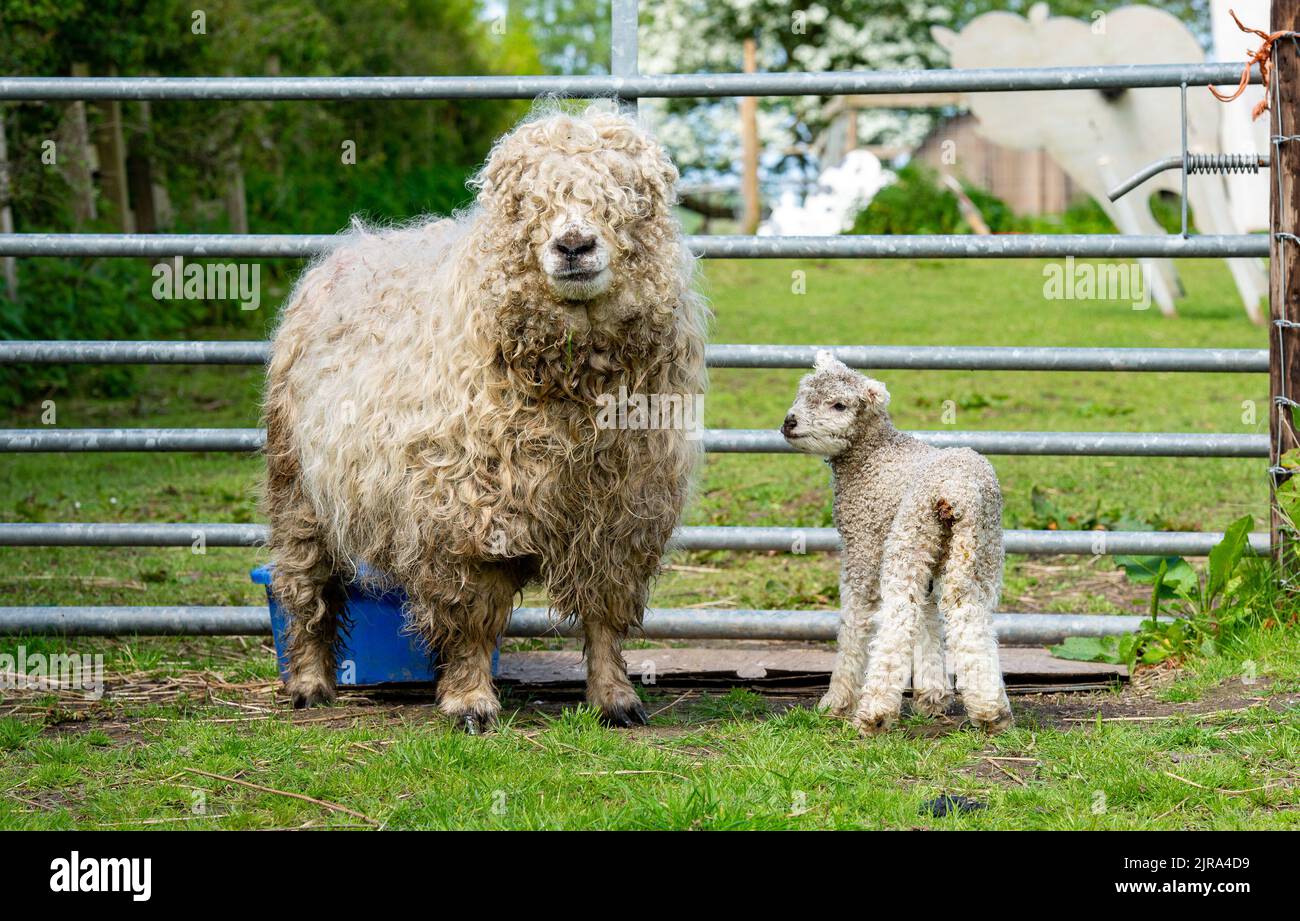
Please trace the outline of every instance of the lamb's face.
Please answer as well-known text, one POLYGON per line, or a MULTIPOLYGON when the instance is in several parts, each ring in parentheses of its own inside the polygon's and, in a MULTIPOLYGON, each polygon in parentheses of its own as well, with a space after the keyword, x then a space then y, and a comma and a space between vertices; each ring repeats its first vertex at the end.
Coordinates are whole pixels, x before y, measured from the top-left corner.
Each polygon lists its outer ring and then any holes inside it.
POLYGON ((526 244, 518 263, 507 266, 507 271, 540 272, 549 291, 561 301, 586 302, 603 296, 619 284, 629 258, 668 216, 677 172, 660 147, 628 118, 612 113, 590 113, 582 116, 556 115, 525 123, 498 143, 480 177, 480 203, 496 226, 507 226, 510 239, 526 244))
POLYGON ((827 351, 819 351, 813 372, 801 380, 794 402, 780 430, 790 445, 797 451, 833 458, 843 453, 855 440, 887 418, 889 395, 884 384, 853 371, 827 351))

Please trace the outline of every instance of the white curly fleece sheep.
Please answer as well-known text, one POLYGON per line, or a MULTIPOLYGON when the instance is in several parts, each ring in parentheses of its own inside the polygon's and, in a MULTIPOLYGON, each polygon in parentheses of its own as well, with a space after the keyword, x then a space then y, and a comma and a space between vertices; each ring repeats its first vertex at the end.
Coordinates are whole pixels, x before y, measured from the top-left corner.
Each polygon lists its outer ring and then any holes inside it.
POLYGON ((296 707, 333 699, 344 582, 360 576, 363 563, 407 590, 409 627, 440 653, 438 693, 441 709, 470 732, 490 726, 500 709, 490 676, 492 651, 525 584, 543 584, 556 616, 582 621, 590 702, 611 724, 626 725, 647 720, 620 650, 625 637, 641 620, 652 580, 686 500, 700 445, 689 426, 617 427, 602 421, 607 399, 617 394, 695 402, 705 390, 704 343, 708 309, 692 286, 696 262, 681 237, 673 211, 677 171, 658 142, 635 121, 595 106, 580 114, 543 111, 498 141, 476 181, 476 205, 454 217, 387 229, 357 228, 305 272, 291 296, 274 337, 265 400, 268 514, 276 596, 292 617, 288 690, 296 707))
POLYGON ((1000 490, 991 464, 970 449, 937 449, 893 428, 887 410, 890 395, 883 384, 851 370, 827 351, 819 351, 813 373, 804 378, 781 431, 795 450, 827 457, 833 472, 835 521, 844 545, 837 662, 822 706, 840 717, 850 715, 864 735, 885 730, 897 719, 910 673, 917 711, 941 715, 950 701, 944 646, 968 715, 975 723, 993 732, 1010 726, 1011 714, 1002 679, 991 615, 1000 595, 1003 558, 1000 490))

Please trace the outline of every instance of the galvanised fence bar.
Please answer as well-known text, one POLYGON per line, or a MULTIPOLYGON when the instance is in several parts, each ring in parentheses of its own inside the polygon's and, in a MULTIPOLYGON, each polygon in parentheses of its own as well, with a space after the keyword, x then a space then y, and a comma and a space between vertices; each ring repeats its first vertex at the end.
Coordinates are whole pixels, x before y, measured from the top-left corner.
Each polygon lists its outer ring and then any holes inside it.
MULTIPOLYGON (((1269 238, 1259 235, 1197 235, 1184 238, 1178 235, 1034 234, 981 236, 959 235, 865 235, 769 237, 765 236, 687 236, 686 243, 695 254, 705 258, 797 259, 802 258, 886 259, 945 258, 1198 258, 1267 257, 1269 238)), ((274 258, 309 257, 328 251, 346 238, 340 235, 124 234, 18 234, 0 234, 0 256, 27 257, 105 257, 274 258)))
MULTIPOLYGON (((967 447, 988 455, 1086 456, 1247 457, 1268 457, 1268 436, 1249 434, 1086 432, 949 431, 911 431, 914 436, 936 447, 967 447)), ((265 432, 260 429, 175 429, 120 428, 116 429, 40 429, 0 430, 0 453, 85 452, 253 452, 264 448, 265 432)), ((708 453, 796 453, 777 430, 702 430, 700 442, 708 453)))
MULTIPOLYGON (((0 546, 112 546, 189 547, 201 542, 204 547, 251 547, 265 544, 269 533, 266 525, 242 523, 0 523, 0 546)), ((1078 555, 1206 555, 1224 535, 1213 532, 1178 532, 1022 530, 1010 529, 1003 532, 1007 553, 1078 555)), ((842 547, 834 527, 689 526, 678 528, 671 545, 674 549, 764 552, 838 552, 842 547)), ((1259 556, 1268 553, 1268 533, 1250 534, 1250 549, 1259 556)))
MULTIPOLYGON (((1086 90, 1219 85, 1237 85, 1242 66, 1231 63, 861 72, 647 75, 623 76, 616 60, 613 76, 241 77, 0 77, 0 101, 97 100, 245 100, 280 101, 318 99, 530 99, 550 95, 575 98, 621 97, 627 99, 749 96, 860 95, 904 93, 1086 90)), ((1251 82, 1260 83, 1258 70, 1252 72, 1251 82)))
MULTIPOLYGON (((827 349, 848 365, 860 369, 1205 372, 1267 373, 1268 350, 1207 348, 1111 348, 734 345, 721 344, 706 346, 706 362, 710 368, 768 369, 808 369, 817 351, 827 349)), ((263 364, 269 356, 269 344, 261 341, 0 341, 0 364, 50 363, 69 364, 188 364, 249 365, 263 364)))
MULTIPOLYGON (((644 75, 636 71, 636 0, 614 0, 611 75, 584 77, 0 77, 0 101, 101 100, 528 99, 542 96, 618 98, 625 106, 643 98, 1088 90, 1237 84, 1241 74, 1235 63, 879 72, 644 75)), ((998 236, 933 235, 804 237, 688 236, 690 250, 705 258, 1210 258, 1267 256, 1270 240, 1262 235, 1023 235, 998 236)), ((1251 349, 835 346, 832 350, 850 366, 870 369, 1261 373, 1270 369, 1267 351, 1251 349)), ((309 258, 339 245, 340 235, 102 234, 0 234, 0 256, 71 257, 309 258)), ((1267 457, 1268 436, 1187 433, 915 432, 936 446, 966 445, 989 454, 1267 457)), ((87 635, 268 633, 269 621, 265 607, 88 607, 0 607, 0 633, 53 632, 87 635)), ((0 523, 0 546, 256 546, 266 541, 266 526, 254 524, 0 523)), ((263 342, 37 342, 0 342, 0 363, 261 364, 269 351, 263 342)), ((0 432, 0 452, 73 451, 257 451, 265 438, 259 429, 38 430, 0 432)), ((645 617, 646 636, 662 638, 736 637, 833 640, 838 616, 834 611, 651 609, 645 617)), ((1213 532, 1120 532, 1007 530, 1004 539, 1009 553, 1203 555, 1223 536, 1213 532)), ((673 545, 688 550, 834 552, 840 545, 831 528, 683 527, 673 545)), ((998 631, 1005 641, 1039 643, 1071 635, 1115 634, 1136 629, 1138 616, 997 614, 998 631)), ((816 346, 714 345, 706 355, 713 368, 808 368, 816 346)), ((786 453, 788 447, 776 431, 723 430, 702 432, 702 445, 711 452, 786 453)), ((518 637, 558 634, 542 608, 516 610, 507 633, 518 637)), ((1251 534, 1251 552, 1268 553, 1268 534, 1251 534)))

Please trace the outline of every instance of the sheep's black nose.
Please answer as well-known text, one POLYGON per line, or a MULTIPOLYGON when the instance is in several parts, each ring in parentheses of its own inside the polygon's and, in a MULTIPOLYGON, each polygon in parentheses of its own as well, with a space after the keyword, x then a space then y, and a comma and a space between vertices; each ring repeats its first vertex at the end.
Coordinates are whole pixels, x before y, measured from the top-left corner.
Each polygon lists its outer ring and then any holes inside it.
POLYGON ((594 250, 596 243, 596 237, 591 234, 585 234, 575 229, 571 229, 555 240, 554 247, 559 253, 571 259, 594 250))
POLYGON ((781 428, 782 432, 787 433, 791 432, 797 425, 797 418, 793 413, 786 416, 781 428))

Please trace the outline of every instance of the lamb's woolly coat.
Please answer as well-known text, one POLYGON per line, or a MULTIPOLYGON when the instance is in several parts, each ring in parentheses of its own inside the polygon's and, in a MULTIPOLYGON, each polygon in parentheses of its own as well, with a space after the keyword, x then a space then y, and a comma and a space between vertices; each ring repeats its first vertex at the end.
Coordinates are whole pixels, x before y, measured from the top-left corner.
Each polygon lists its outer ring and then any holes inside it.
MULTIPOLYGON (((693 401, 705 388, 703 349, 707 309, 692 288, 694 265, 671 215, 676 171, 659 146, 626 117, 593 109, 581 116, 552 115, 528 121, 497 143, 477 181, 478 200, 464 215, 379 232, 358 227, 304 274, 289 300, 273 343, 265 408, 268 437, 268 497, 276 589, 289 603, 304 635, 333 628, 328 586, 367 564, 409 590, 412 625, 448 657, 443 709, 472 710, 489 719, 496 701, 457 687, 457 643, 480 647, 501 632, 514 595, 530 578, 540 577, 558 614, 605 625, 618 638, 640 620, 651 579, 684 504, 700 443, 683 429, 612 429, 598 425, 599 397, 620 392, 679 394, 693 401), (547 286, 536 257, 558 215, 577 209, 587 216, 611 251, 615 279, 609 292, 586 302, 563 301, 547 286)), ((310 701, 332 659, 300 670, 307 687, 290 689, 310 701)), ((607 710, 629 703, 620 685, 621 702, 596 699, 607 710)))
POLYGON ((988 460, 969 449, 938 449, 894 428, 887 411, 889 395, 885 385, 852 371, 827 352, 820 352, 814 373, 804 378, 783 430, 796 449, 827 456, 833 473, 835 523, 844 544, 841 589, 842 614, 836 667, 823 706, 840 715, 853 714, 858 727, 869 733, 886 727, 898 717, 903 690, 911 676, 916 706, 925 712, 942 713, 949 699, 945 651, 970 716, 990 728, 1000 728, 1010 720, 991 617, 1000 595, 1003 561, 1001 488, 988 460))

